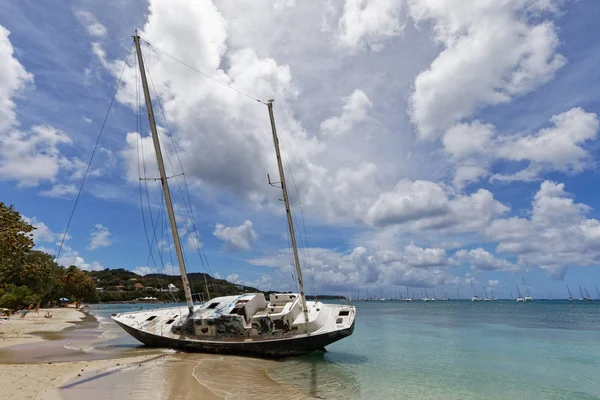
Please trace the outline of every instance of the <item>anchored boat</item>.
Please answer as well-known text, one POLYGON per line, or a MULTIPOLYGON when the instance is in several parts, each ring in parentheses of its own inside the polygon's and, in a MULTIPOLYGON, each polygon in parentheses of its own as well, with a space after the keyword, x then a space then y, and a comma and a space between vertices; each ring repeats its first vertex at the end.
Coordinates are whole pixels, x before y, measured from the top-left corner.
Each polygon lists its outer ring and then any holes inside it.
POLYGON ((328 345, 352 334, 355 326, 356 310, 354 306, 342 304, 328 304, 318 301, 306 301, 291 211, 273 112, 273 100, 264 103, 268 109, 279 172, 280 182, 270 184, 279 186, 282 190, 300 293, 285 293, 271 294, 267 300, 263 293, 246 293, 235 296, 216 297, 200 305, 194 305, 188 280, 174 213, 145 71, 139 36, 135 33, 134 39, 146 106, 163 192, 188 309, 177 307, 116 314, 111 318, 134 338, 149 346, 174 348, 189 351, 232 354, 241 354, 268 357, 282 357, 301 354, 324 349, 328 345))

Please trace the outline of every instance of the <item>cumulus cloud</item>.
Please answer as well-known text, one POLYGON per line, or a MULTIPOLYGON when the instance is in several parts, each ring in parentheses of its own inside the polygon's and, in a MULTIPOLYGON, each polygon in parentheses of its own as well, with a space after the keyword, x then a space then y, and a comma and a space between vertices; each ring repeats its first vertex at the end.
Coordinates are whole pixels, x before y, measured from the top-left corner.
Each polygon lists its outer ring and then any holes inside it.
MULTIPOLYGON (((429 287, 441 284, 455 284, 455 277, 448 272, 450 262, 444 249, 438 248, 424 248, 411 243, 399 251, 387 249, 369 249, 359 246, 345 252, 322 248, 315 248, 303 249, 302 256, 305 281, 309 278, 316 286, 330 288, 346 288, 369 284, 384 284, 429 287)), ((289 249, 281 249, 277 253, 249 260, 252 264, 276 268, 287 273, 291 270, 289 249)))
POLYGON ((392 224, 408 224, 416 229, 451 229, 457 231, 471 231, 479 229, 484 226, 495 217, 509 211, 508 207, 495 200, 489 191, 482 189, 468 196, 460 195, 452 196, 444 186, 432 182, 422 181, 400 181, 392 191, 383 193, 379 197, 369 210, 367 216, 369 222, 376 226, 384 226, 392 224))
POLYGON ((27 71, 21 63, 14 57, 14 49, 9 39, 10 31, 0 25, 0 57, 3 61, 0 66, 0 80, 2 83, 0 90, 0 133, 4 133, 17 123, 13 97, 19 94, 29 85, 33 83, 33 75, 27 71))
POLYGON ((43 125, 33 127, 28 131, 24 132, 16 130, 11 130, 0 138, 0 179, 18 180, 22 186, 36 186, 41 180, 52 181, 57 175, 62 163, 69 163, 60 154, 59 145, 72 143, 71 139, 63 132, 52 127, 43 125))
POLYGON ((106 36, 107 31, 106 27, 97 20, 94 14, 89 11, 83 10, 79 10, 75 12, 75 16, 77 17, 80 22, 86 29, 89 35, 96 38, 101 38, 106 36))
POLYGON ((215 230, 213 231, 213 235, 225 243, 224 248, 227 251, 241 251, 250 250, 253 246, 254 242, 257 240, 258 236, 253 229, 251 221, 246 220, 242 225, 238 226, 228 227, 222 224, 216 224, 215 230))
POLYGON ((39 194, 46 197, 61 198, 68 198, 73 196, 78 193, 78 189, 72 184, 55 184, 48 190, 42 190, 39 194))
POLYGON ((518 180, 531 180, 539 177, 541 172, 546 171, 579 172, 593 164, 591 155, 584 145, 591 140, 596 139, 599 127, 599 122, 596 114, 587 112, 580 108, 574 108, 563 113, 551 117, 551 126, 529 135, 524 134, 503 139, 499 144, 497 151, 497 156, 512 161, 529 161, 530 165, 524 170, 520 171, 513 175, 508 175, 495 174, 492 178, 505 181, 518 180))
POLYGON ((98 271, 106 269, 101 263, 95 260, 91 262, 86 262, 84 258, 74 249, 67 245, 63 245, 63 248, 60 256, 57 261, 61 265, 65 266, 69 266, 74 265, 83 270, 88 271, 98 271))
MULTIPOLYGON (((39 221, 34 217, 32 218, 24 217, 25 221, 33 226, 35 229, 32 233, 33 240, 36 244, 43 243, 55 243, 61 241, 64 233, 55 232, 50 229, 44 222, 39 221)), ((64 240, 69 240, 71 237, 68 233, 64 240)), ((55 254, 52 251, 51 254, 55 254)))
POLYGON ((339 39, 342 45, 351 48, 357 48, 368 47, 371 49, 377 50, 381 48, 381 44, 384 40, 402 33, 404 27, 401 18, 401 14, 404 2, 395 0, 345 0, 342 15, 339 21, 339 39))
MULTIPOLYGON (((438 1, 432 0, 409 0, 409 7, 412 18, 418 23, 429 21, 433 23, 434 39, 444 48, 427 69, 417 76, 414 83, 415 90, 411 98, 411 117, 421 137, 428 138, 438 137, 451 124, 472 115, 474 111, 485 106, 505 103, 516 97, 524 94, 553 78, 554 73, 567 62, 562 55, 556 53, 559 41, 554 24, 550 21, 538 19, 539 14, 532 15, 530 7, 523 0, 495 1, 479 1, 467 4, 459 0, 438 1)), ((557 1, 548 1, 545 10, 551 10, 557 1)), ((540 12, 541 6, 535 11, 540 12)))
POLYGON ((368 110, 373 106, 367 95, 361 89, 355 89, 353 93, 344 99, 344 105, 340 116, 331 117, 321 123, 321 130, 324 134, 335 135, 342 135, 352 129, 353 127, 366 119, 368 110))
POLYGON ((131 271, 141 276, 144 276, 149 274, 156 273, 148 266, 139 266, 135 268, 131 271))
POLYGON ((528 166, 511 174, 492 174, 489 180, 512 181, 530 181, 539 179, 545 173, 555 171, 570 173, 577 173, 593 165, 592 156, 585 145, 596 138, 600 125, 596 114, 577 107, 551 117, 550 122, 551 126, 532 133, 498 134, 493 125, 477 121, 455 124, 445 132, 442 140, 445 150, 452 158, 455 163, 454 186, 461 189, 468 183, 473 183, 490 174, 489 170, 491 165, 498 160, 513 162, 529 162, 528 166))
POLYGON ((588 206, 574 201, 573 197, 564 190, 565 185, 545 180, 541 185, 533 200, 529 218, 516 217, 504 218, 493 221, 485 231, 486 238, 491 241, 498 242, 496 252, 517 257, 519 264, 530 267, 539 267, 545 270, 552 276, 559 279, 563 278, 568 266, 592 266, 600 264, 600 248, 598 240, 600 236, 600 220, 585 217, 592 209, 588 206))
POLYGON ((90 236, 90 242, 87 250, 94 250, 96 249, 110 246, 112 244, 110 231, 107 228, 100 224, 96 224, 90 236))
POLYGON ((492 254, 481 248, 466 250, 460 250, 455 253, 454 258, 459 261, 470 265, 473 270, 486 271, 515 271, 519 270, 519 266, 504 259, 500 259, 493 256, 492 254))

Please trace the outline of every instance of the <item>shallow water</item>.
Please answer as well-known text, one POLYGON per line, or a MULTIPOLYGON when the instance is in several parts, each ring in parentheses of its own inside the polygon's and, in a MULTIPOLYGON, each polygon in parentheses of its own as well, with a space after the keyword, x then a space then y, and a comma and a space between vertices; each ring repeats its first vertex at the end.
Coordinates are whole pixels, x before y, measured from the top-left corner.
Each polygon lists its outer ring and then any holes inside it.
MULTIPOLYGON (((182 398, 198 382, 224 398, 267 398, 285 394, 286 398, 310 397, 343 399, 600 399, 600 302, 536 301, 522 305, 512 301, 483 302, 455 301, 427 303, 388 302, 354 302, 357 308, 357 323, 354 335, 328 347, 327 352, 279 361, 259 360, 250 358, 178 353, 167 350, 158 350, 159 354, 170 354, 164 363, 149 368, 145 376, 161 376, 164 382, 171 385, 167 397, 182 398)), ((158 351, 141 346, 108 319, 111 313, 136 310, 140 305, 102 305, 91 308, 99 320, 102 340, 90 346, 89 352, 132 355, 158 351)))

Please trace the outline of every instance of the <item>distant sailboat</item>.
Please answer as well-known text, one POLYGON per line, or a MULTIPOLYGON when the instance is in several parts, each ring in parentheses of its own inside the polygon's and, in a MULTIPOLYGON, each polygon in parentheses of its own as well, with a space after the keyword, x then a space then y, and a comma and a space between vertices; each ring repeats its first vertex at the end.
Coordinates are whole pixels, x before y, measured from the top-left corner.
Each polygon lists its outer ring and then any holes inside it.
POLYGON ((516 300, 518 302, 522 302, 524 303, 526 301, 524 297, 523 299, 518 283, 516 286, 518 296, 516 300))
POLYGON ((522 276, 522 280, 524 287, 525 285, 525 290, 526 294, 524 300, 527 301, 533 301, 533 299, 530 294, 529 291, 529 289, 526 284, 523 277, 522 276))
POLYGON ((584 295, 584 290, 582 290, 581 286, 579 286, 580 294, 581 297, 578 299, 581 301, 591 301, 591 297, 590 299, 588 292, 587 294, 587 290, 585 290, 586 295, 584 295))
POLYGON ((571 301, 573 301, 574 300, 571 292, 569 287, 567 286, 569 285, 566 285, 569 296, 570 297, 566 300, 571 301))
POLYGON ((406 291, 406 298, 404 300, 408 302, 412 302, 412 298, 409 294, 409 290, 407 286, 406 291))
POLYGON ((481 300, 476 293, 473 285, 471 281, 471 287, 473 294, 472 298, 471 299, 472 302, 477 302, 481 301, 481 300))
POLYGON ((425 298, 424 296, 423 301, 428 302, 430 302, 430 298, 429 298, 427 290, 425 288, 425 298))

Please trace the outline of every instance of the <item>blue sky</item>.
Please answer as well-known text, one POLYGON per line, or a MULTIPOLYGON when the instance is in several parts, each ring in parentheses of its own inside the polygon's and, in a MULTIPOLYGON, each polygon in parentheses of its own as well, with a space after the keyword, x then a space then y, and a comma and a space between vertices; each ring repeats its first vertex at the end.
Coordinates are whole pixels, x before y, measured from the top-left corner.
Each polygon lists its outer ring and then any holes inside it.
MULTIPOLYGON (((3 2, 0 7, 0 118, 0 200, 13 205, 36 225, 37 246, 55 254, 136 27, 146 41, 213 77, 262 100, 276 98, 275 111, 289 173, 294 173, 294 201, 302 204, 308 248, 301 254, 312 283, 308 291, 349 294, 368 289, 393 293, 408 285, 416 292, 435 287, 438 297, 442 292, 471 294, 471 282, 481 294, 486 284, 500 296, 509 296, 523 276, 535 297, 566 296, 565 284, 592 288, 600 279, 600 230, 597 180, 600 44, 595 40, 600 6, 596 1, 529 0, 483 1, 465 7, 462 1, 405 0, 397 2, 340 0, 311 4, 290 0, 268 1, 152 1, 123 0, 101 5, 91 1, 3 2)), ((266 289, 294 290, 281 194, 267 183, 266 174, 277 175, 266 107, 219 85, 145 45, 144 53, 156 90, 153 94, 165 152, 176 159, 168 132, 176 145, 189 186, 194 217, 182 215, 180 225, 189 271, 204 271, 192 243, 194 222, 213 274, 266 289), (157 104, 164 104, 166 121, 157 104)), ((136 65, 132 53, 71 226, 61 261, 89 269, 121 268, 154 273, 144 232, 137 175, 138 150, 143 142, 150 177, 154 168, 147 122, 136 124, 136 65)), ((148 184, 154 217, 160 208, 160 193, 155 183, 148 184)), ((172 179, 175 201, 184 209, 184 203, 172 179)), ((166 264, 176 257, 163 245, 166 264)), ((168 229, 160 229, 161 237, 168 238, 168 229)), ((182 172, 175 162, 171 172, 182 172)))

